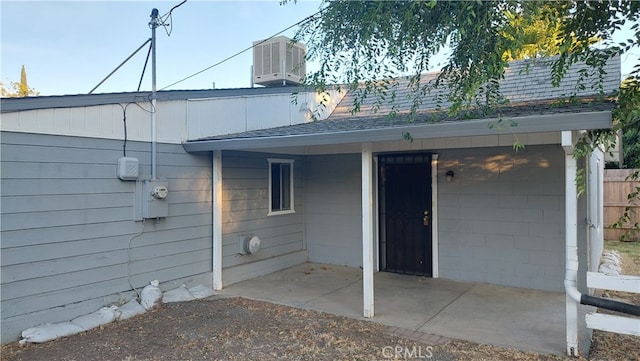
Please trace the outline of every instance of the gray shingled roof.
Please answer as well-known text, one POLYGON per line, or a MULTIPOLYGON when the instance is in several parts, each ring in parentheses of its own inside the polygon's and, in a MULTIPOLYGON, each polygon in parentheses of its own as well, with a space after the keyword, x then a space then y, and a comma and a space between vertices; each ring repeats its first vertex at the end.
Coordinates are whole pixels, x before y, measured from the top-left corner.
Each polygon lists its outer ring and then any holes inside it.
MULTIPOLYGON (((510 62, 509 67, 505 69, 504 77, 500 82, 500 91, 503 97, 511 103, 535 102, 553 100, 572 97, 593 97, 602 93, 610 95, 619 89, 620 81, 620 57, 615 57, 606 64, 604 78, 601 85, 594 69, 589 69, 588 76, 584 81, 584 89, 579 89, 577 85, 580 78, 580 69, 586 69, 585 64, 576 64, 569 69, 557 88, 552 85, 550 60, 530 59, 510 62)), ((402 78, 393 88, 396 92, 396 109, 401 112, 410 110, 412 103, 408 80, 402 78)), ((429 95, 422 98, 420 109, 425 110, 436 109, 439 105, 437 99, 445 97, 448 90, 446 86, 441 86, 430 91, 429 95)), ((353 115, 360 116, 369 116, 378 113, 390 113, 392 103, 385 103, 377 112, 373 111, 375 98, 370 97, 362 101, 360 111, 353 115)), ((350 117, 356 95, 354 92, 349 92, 343 99, 332 115, 332 117, 350 117)), ((428 73, 421 76, 421 84, 432 84, 439 73, 428 73)), ((452 103, 443 100, 440 105, 443 108, 448 108, 452 103)))
MULTIPOLYGON (((558 87, 551 86, 551 68, 549 62, 527 60, 511 62, 500 84, 501 93, 509 102, 497 108, 473 109, 452 115, 441 109, 446 109, 447 103, 438 104, 435 98, 447 91, 446 87, 435 88, 423 101, 421 107, 414 115, 409 112, 412 103, 407 79, 400 79, 396 89, 396 106, 393 114, 391 104, 385 103, 376 113, 372 110, 376 99, 367 99, 362 103, 360 112, 352 114, 354 94, 348 92, 328 119, 308 123, 215 136, 185 142, 184 147, 189 151, 198 151, 218 149, 253 149, 299 145, 338 144, 346 142, 364 142, 402 139, 406 131, 424 138, 432 138, 444 136, 462 136, 488 134, 487 127, 501 119, 511 119, 521 123, 515 132, 537 132, 584 129, 597 129, 610 127, 612 102, 602 96, 614 94, 620 87, 620 59, 616 57, 606 63, 604 79, 601 84, 595 73, 584 79, 584 88, 576 87, 580 75, 579 70, 587 67, 577 64, 570 68, 558 87)), ((432 81, 438 74, 424 74, 423 81, 432 81)))
MULTIPOLYGON (((408 80, 400 78, 396 90, 396 113, 394 117, 387 116, 393 107, 387 102, 376 112, 372 111, 376 99, 367 98, 362 102, 360 112, 351 114, 355 94, 348 92, 328 119, 301 124, 217 136, 200 139, 209 141, 268 137, 269 138, 377 129, 400 128, 409 125, 425 125, 475 119, 502 118, 513 118, 561 113, 573 113, 603 111, 609 111, 613 107, 612 102, 592 99, 601 98, 601 94, 610 95, 619 89, 620 79, 620 59, 617 57, 610 60, 605 67, 605 74, 601 90, 595 73, 585 80, 583 89, 577 88, 576 84, 580 76, 579 70, 585 67, 578 64, 571 67, 558 87, 551 86, 551 69, 548 61, 533 60, 512 61, 500 83, 501 94, 509 101, 505 106, 487 110, 477 109, 459 113, 454 116, 438 110, 437 96, 446 91, 446 86, 433 90, 430 97, 425 97, 420 108, 414 118, 410 118, 409 113, 412 102, 409 97, 408 80), (558 101, 575 97, 578 101, 558 101)), ((436 79, 437 73, 428 73, 421 78, 424 83, 436 79)), ((439 106, 446 108, 449 103, 443 103, 439 106)))

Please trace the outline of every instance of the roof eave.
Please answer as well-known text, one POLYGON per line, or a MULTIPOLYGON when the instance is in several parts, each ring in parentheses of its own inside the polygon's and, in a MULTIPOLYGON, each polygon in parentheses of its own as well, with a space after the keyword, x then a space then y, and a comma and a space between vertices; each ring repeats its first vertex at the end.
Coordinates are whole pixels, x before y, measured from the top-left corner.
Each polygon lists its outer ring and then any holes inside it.
POLYGON ((459 137, 501 134, 499 128, 503 129, 508 128, 508 132, 518 134, 578 130, 606 129, 611 127, 611 111, 605 111, 532 115, 522 117, 502 118, 501 123, 499 118, 494 118, 464 121, 456 121, 427 124, 413 124, 409 123, 405 126, 395 127, 320 133, 263 137, 199 140, 193 140, 182 143, 184 148, 187 152, 199 152, 219 150, 245 150, 324 145, 403 140, 408 133, 413 139, 428 139, 450 137, 459 137), (516 126, 510 126, 511 122, 515 122, 516 126))

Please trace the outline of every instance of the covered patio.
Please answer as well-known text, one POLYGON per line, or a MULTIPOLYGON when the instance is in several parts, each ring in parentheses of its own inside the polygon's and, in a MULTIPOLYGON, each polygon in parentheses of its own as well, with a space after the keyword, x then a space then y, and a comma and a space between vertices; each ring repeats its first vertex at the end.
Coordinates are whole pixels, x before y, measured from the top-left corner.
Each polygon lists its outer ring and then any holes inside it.
MULTIPOLYGON (((461 282, 383 272, 375 272, 376 317, 370 320, 387 325, 446 337, 540 353, 563 355, 565 351, 562 341, 565 337, 565 294, 485 284, 461 282)), ((225 287, 221 292, 225 295, 242 297, 362 319, 362 269, 314 263, 305 263, 287 269, 225 287)), ((580 345, 586 348, 590 343, 586 341, 590 336, 585 327, 581 325, 580 345)), ((581 306, 580 312, 583 316, 590 309, 581 306)), ((580 350, 582 355, 587 355, 588 349, 580 350)), ((577 317, 583 323, 585 317, 577 317)))
MULTIPOLYGON (((329 118, 286 126, 215 135, 205 133, 182 144, 187 152, 212 152, 212 263, 213 287, 225 293, 360 318, 373 318, 378 323, 455 338, 546 353, 578 355, 589 347, 580 304, 581 295, 590 293, 586 286, 586 271, 597 269, 602 250, 601 177, 605 156, 598 149, 579 164, 572 153, 584 130, 611 128, 612 101, 591 102, 592 89, 578 94, 579 102, 557 102, 573 90, 570 80, 556 88, 537 89, 550 71, 544 64, 513 63, 502 84, 509 105, 486 112, 480 109, 452 116, 441 111, 434 95, 414 117, 403 108, 392 117, 370 109, 352 114, 353 94, 346 94, 329 118), (239 244, 255 237, 262 239, 264 248, 255 254, 237 248, 239 244), (576 176, 578 169, 584 170, 587 185, 583 196, 577 197, 576 176)), ((619 86, 617 58, 608 65, 605 94, 619 86)), ((397 99, 409 99, 408 90, 400 87, 397 99)))

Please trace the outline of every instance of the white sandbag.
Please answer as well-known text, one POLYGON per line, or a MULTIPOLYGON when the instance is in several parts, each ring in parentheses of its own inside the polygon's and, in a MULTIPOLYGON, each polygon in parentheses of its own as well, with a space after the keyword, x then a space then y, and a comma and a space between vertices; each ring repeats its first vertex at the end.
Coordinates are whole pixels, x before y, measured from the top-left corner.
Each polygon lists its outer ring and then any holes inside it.
POLYGON ((144 287, 141 292, 140 297, 141 298, 140 303, 146 310, 149 310, 160 304, 162 297, 162 292, 159 288, 159 280, 155 280, 150 282, 150 284, 144 287))
POLYGON ((602 263, 599 268, 599 272, 608 275, 620 275, 621 271, 621 267, 613 264, 611 263, 602 263))
POLYGON ((199 284, 189 289, 189 291, 193 296, 196 299, 200 299, 212 296, 216 294, 216 293, 212 288, 199 284))
POLYGON ((602 262, 611 262, 616 264, 620 264, 621 263, 621 259, 619 255, 614 254, 610 253, 605 253, 602 258, 602 262))
POLYGON ((85 315, 77 317, 70 321, 85 330, 89 330, 100 326, 106 324, 110 323, 116 320, 120 314, 117 306, 112 306, 108 307, 104 307, 95 312, 85 315))
POLYGON ((132 299, 132 300, 123 305, 119 307, 120 315, 118 319, 121 320, 127 319, 144 313, 146 312, 146 309, 139 304, 136 299, 132 299))
POLYGON ((609 254, 611 254, 617 256, 619 259, 620 257, 620 253, 616 250, 611 250, 606 252, 609 254))
POLYGON ((621 261, 621 257, 619 253, 615 251, 608 251, 603 253, 602 259, 611 260, 618 263, 621 261))
POLYGON ((165 303, 178 302, 191 301, 196 298, 190 293, 185 284, 182 284, 181 286, 175 289, 165 292, 162 297, 162 302, 165 303))
POLYGON ((85 331, 79 326, 70 322, 62 322, 53 324, 47 323, 27 329, 21 332, 22 339, 20 341, 20 345, 28 342, 33 343, 41 343, 56 339, 56 338, 68 336, 85 331))

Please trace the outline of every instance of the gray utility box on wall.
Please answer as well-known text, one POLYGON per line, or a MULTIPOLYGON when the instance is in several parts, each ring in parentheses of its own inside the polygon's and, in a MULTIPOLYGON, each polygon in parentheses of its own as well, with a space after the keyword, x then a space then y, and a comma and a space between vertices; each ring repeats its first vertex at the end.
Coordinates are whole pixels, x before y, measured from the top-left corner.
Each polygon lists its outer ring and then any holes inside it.
POLYGON ((168 216, 168 181, 160 180, 143 180, 142 185, 142 217, 146 219, 166 217, 168 216))

